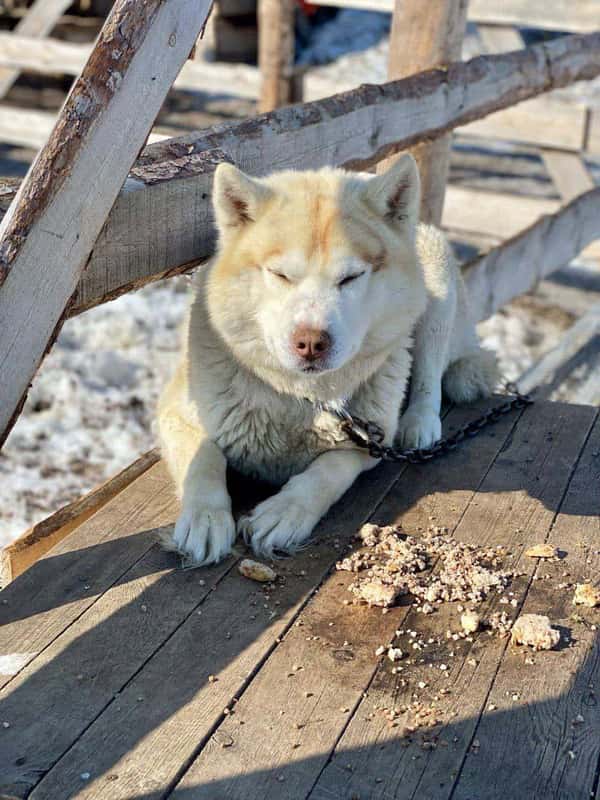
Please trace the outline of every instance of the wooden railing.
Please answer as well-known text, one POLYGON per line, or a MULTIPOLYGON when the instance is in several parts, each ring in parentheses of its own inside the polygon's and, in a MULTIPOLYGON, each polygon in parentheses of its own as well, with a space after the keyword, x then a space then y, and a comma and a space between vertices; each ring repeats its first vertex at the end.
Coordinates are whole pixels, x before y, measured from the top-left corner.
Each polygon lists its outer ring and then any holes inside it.
MULTIPOLYGON (((284 167, 333 164, 356 168, 371 166, 392 153, 549 90, 600 74, 600 33, 561 38, 512 53, 480 57, 378 86, 366 86, 319 101, 282 109, 238 123, 227 124, 149 146, 133 168, 110 213, 110 207, 136 145, 132 139, 126 156, 119 141, 120 158, 114 153, 115 142, 94 144, 94 158, 100 157, 96 147, 107 146, 111 156, 111 184, 115 188, 90 210, 90 192, 73 169, 63 181, 64 148, 60 169, 48 161, 49 151, 57 160, 56 139, 63 129, 58 126, 5 218, 0 233, 2 285, 0 289, 0 322, 11 335, 0 337, 0 388, 2 395, 0 429, 7 431, 28 385, 61 320, 153 280, 184 271, 210 257, 216 244, 210 201, 211 177, 218 162, 229 159, 257 176, 284 167), (57 227, 55 203, 61 208, 68 186, 72 185, 79 220, 57 227), (41 189, 51 194, 52 204, 40 205, 41 189)), ((515 248, 535 248, 535 265, 543 257, 547 231, 562 229, 569 244, 559 251, 553 239, 549 250, 561 256, 544 261, 556 269, 577 253, 579 247, 600 235, 600 214, 581 215, 576 204, 543 221, 480 262, 477 272, 470 271, 479 317, 499 307, 501 279, 513 269, 515 248)), ((519 269, 519 292, 530 288, 540 276, 540 269, 526 266, 519 269)), ((100 102, 88 122, 91 133, 104 115, 114 123, 110 104, 100 102)), ((149 132, 155 111, 139 120, 140 139, 149 132)), ((594 189, 581 202, 580 206, 595 210, 599 193, 594 189)), ((69 119, 77 95, 77 84, 60 120, 69 119)), ((92 58, 87 67, 86 82, 98 64, 92 58)), ((163 96, 169 87, 167 75, 162 77, 163 96)), ((178 53, 179 70, 188 41, 178 53)), ((124 79, 115 92, 117 97, 127 83, 124 79)), ((77 151, 72 151, 70 168, 77 151)))

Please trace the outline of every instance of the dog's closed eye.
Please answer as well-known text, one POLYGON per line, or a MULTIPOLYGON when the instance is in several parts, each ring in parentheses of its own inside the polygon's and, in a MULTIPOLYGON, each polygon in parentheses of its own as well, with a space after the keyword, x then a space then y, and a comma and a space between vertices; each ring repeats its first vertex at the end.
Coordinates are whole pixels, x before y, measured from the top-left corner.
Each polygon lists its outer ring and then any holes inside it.
POLYGON ((365 271, 362 272, 346 276, 337 283, 338 287, 342 287, 354 281, 365 274, 365 271))
POLYGON ((277 271, 271 270, 267 270, 270 274, 274 276, 287 283, 291 283, 291 279, 288 276, 283 273, 277 271))

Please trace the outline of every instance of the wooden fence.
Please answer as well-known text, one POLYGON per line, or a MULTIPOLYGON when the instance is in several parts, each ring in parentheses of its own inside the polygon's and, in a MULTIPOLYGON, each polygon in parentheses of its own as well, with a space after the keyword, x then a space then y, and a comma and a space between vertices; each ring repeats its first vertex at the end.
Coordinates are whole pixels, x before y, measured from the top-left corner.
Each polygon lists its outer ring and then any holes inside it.
MULTIPOLYGON (((227 124, 149 145, 136 160, 162 103, 210 13, 211 0, 151 0, 132 11, 128 0, 118 0, 90 57, 59 116, 57 124, 10 205, 0 227, 0 442, 7 435, 23 404, 30 380, 67 317, 156 279, 183 272, 211 257, 216 240, 210 203, 212 177, 217 164, 226 159, 257 176, 285 167, 319 167, 330 163, 354 169, 372 166, 403 149, 438 138, 450 130, 547 92, 600 74, 600 33, 568 36, 503 55, 482 56, 380 85, 362 87, 315 102, 284 108, 241 122, 227 124)), ((477 318, 481 320, 564 264, 600 235, 600 189, 592 189, 469 265, 465 272, 477 318)))

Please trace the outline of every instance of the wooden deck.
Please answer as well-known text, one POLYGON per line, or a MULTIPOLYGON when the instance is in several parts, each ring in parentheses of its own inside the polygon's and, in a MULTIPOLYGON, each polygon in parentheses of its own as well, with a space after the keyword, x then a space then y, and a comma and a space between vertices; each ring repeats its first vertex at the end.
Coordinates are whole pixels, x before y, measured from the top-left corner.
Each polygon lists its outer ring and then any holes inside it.
MULTIPOLYGON (((255 800, 441 799, 464 800, 598 798, 600 664, 597 633, 600 611, 572 606, 573 589, 557 585, 597 577, 600 564, 600 422, 595 408, 541 403, 496 425, 443 460, 423 467, 383 466, 363 477, 322 523, 317 543, 295 558, 276 564, 281 577, 273 592, 238 575, 234 558, 207 570, 180 570, 176 558, 157 547, 158 532, 174 523, 177 507, 162 463, 155 465, 0 593, 0 798, 60 798, 255 800), (519 576, 510 587, 521 611, 546 613, 563 634, 558 650, 534 654, 483 632, 471 642, 446 640, 446 629, 457 629, 458 611, 452 603, 425 617, 406 604, 389 611, 343 605, 351 575, 330 569, 365 520, 402 523, 408 533, 417 533, 433 523, 446 526, 465 542, 506 545, 519 576), (399 630, 415 630, 434 642, 398 675, 389 660, 374 653, 399 630), (407 731, 413 715, 400 712, 392 724, 380 710, 407 706, 417 698, 435 706, 436 727, 407 731), (548 539, 564 553, 559 563, 539 562, 523 555, 527 545, 548 539)), ((476 413, 471 409, 451 409, 445 420, 447 430, 461 424, 476 413)), ((485 606, 518 613, 495 596, 485 606)), ((407 651, 411 640, 403 634, 398 644, 407 651)))

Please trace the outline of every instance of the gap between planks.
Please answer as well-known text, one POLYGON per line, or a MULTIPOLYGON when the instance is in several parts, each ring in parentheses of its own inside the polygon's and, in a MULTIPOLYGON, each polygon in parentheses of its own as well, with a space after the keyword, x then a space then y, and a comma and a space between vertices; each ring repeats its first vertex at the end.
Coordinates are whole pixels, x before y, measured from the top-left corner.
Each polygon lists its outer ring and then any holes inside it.
MULTIPOLYGON (((265 627, 269 620, 232 619, 231 609, 246 606, 253 595, 262 594, 232 573, 211 597, 200 617, 192 614, 123 692, 75 744, 39 785, 31 798, 62 796, 77 787, 80 797, 100 797, 105 787, 103 775, 115 773, 120 777, 111 783, 111 798, 130 797, 139 788, 140 772, 158 750, 163 756, 153 775, 158 797, 178 779, 180 768, 195 756, 199 740, 202 745, 222 720, 224 707, 241 692, 256 670, 291 624, 309 596, 320 583, 339 554, 328 540, 321 545, 315 562, 307 552, 295 558, 292 567, 296 572, 304 566, 309 578, 287 571, 287 584, 274 596, 280 598, 285 617, 265 627), (192 674, 180 668, 176 679, 177 685, 168 689, 158 705, 137 702, 137 696, 149 697, 160 694, 170 670, 183 659, 193 667, 192 674), (203 643, 202 624, 215 634, 231 631, 231 639, 211 639, 218 652, 211 659, 205 651, 211 640, 203 643), (94 779, 82 788, 79 776, 91 757, 94 762, 94 779), (222 669, 216 684, 200 686, 211 672, 217 673, 222 669), (232 656, 241 651, 242 664, 234 663, 232 656), (122 731, 122 721, 127 718, 127 731, 122 731)), ((363 518, 398 479, 400 469, 384 467, 354 487, 355 496, 360 493, 360 503, 366 507, 365 496, 370 497, 369 508, 363 518)), ((341 505, 323 527, 330 538, 337 531, 346 542, 357 527, 356 504, 341 505)), ((472 417, 473 408, 453 411, 455 425, 472 417)), ((264 614, 259 601, 256 616, 264 614)))

